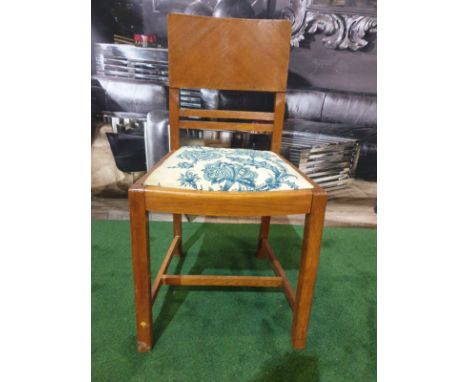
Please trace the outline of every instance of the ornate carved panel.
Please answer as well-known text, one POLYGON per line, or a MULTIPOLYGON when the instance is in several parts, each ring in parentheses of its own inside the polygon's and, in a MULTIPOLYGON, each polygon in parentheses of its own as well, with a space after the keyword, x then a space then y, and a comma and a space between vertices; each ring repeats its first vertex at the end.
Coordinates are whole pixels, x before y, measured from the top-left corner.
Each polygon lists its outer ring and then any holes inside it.
POLYGON ((292 24, 292 32, 291 45, 295 46, 299 46, 300 41, 304 39, 306 34, 314 35, 317 34, 323 34, 322 42, 327 48, 343 50, 347 49, 354 51, 361 49, 367 45, 369 35, 377 32, 377 19, 374 14, 359 14, 349 13, 356 10, 349 8, 343 11, 337 8, 332 12, 326 11, 325 9, 319 10, 312 8, 310 0, 291 0, 290 6, 281 10, 280 13, 281 17, 290 20, 292 24))

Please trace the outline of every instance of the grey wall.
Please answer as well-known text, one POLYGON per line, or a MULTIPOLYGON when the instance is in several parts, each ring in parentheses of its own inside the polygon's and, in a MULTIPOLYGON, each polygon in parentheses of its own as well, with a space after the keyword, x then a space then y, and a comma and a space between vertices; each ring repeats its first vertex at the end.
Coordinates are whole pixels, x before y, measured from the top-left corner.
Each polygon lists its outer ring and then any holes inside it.
POLYGON ((313 38, 316 41, 312 41, 305 47, 293 48, 290 57, 290 83, 289 87, 294 88, 308 87, 330 89, 347 92, 359 92, 372 94, 376 94, 377 86, 377 79, 376 75, 377 67, 377 49, 375 40, 365 50, 354 52, 347 50, 336 50, 327 48, 322 44, 320 35, 316 35, 312 37, 307 37, 306 43, 313 38))

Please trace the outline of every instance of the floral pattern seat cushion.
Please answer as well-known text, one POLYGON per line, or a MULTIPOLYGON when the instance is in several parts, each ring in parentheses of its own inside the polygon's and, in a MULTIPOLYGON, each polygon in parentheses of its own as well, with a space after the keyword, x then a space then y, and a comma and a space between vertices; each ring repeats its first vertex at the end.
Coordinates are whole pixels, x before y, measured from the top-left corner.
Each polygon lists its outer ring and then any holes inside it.
POLYGON ((180 148, 176 151, 148 176, 144 184, 150 186, 155 186, 210 191, 243 191, 249 192, 309 189, 313 188, 309 181, 276 154, 270 151, 262 151, 246 149, 234 149, 214 148, 195 146, 186 146, 180 148))

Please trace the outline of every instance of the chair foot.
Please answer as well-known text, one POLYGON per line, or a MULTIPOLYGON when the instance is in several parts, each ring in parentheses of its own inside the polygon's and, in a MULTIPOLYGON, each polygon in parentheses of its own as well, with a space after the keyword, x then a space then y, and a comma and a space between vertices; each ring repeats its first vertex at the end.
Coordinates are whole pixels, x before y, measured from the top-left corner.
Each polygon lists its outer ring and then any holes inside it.
POLYGON ((258 241, 257 252, 256 254, 257 258, 261 259, 265 258, 266 254, 266 251, 263 245, 263 240, 268 239, 269 230, 270 222, 271 217, 267 216, 262 216, 261 219, 261 223, 259 237, 258 241))
POLYGON ((293 337, 292 342, 292 346, 294 350, 302 350, 306 348, 306 344, 307 340, 305 339, 294 339, 293 337))
POLYGON ((137 348, 138 352, 150 352, 152 349, 152 341, 146 342, 148 341, 143 341, 137 340, 137 348))
POLYGON ((137 348, 138 352, 150 352, 152 349, 152 344, 141 341, 137 341, 137 348))

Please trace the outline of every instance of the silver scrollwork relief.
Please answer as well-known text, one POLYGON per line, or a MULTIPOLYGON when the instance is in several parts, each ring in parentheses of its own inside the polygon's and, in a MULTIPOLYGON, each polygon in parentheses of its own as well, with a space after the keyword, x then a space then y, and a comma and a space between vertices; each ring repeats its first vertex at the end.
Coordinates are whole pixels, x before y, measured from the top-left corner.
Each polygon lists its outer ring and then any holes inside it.
POLYGON ((334 49, 348 49, 356 51, 366 46, 368 42, 365 38, 368 33, 377 33, 377 21, 375 17, 358 15, 349 15, 331 14, 312 12, 308 12, 306 16, 306 24, 310 27, 305 31, 309 34, 316 34, 323 33, 325 36, 322 41, 326 47, 334 49))
POLYGON ((306 18, 307 10, 307 0, 290 0, 290 6, 285 8, 281 9, 280 14, 280 18, 289 20, 292 25, 291 46, 299 46, 299 42, 304 39, 304 34, 307 27, 307 22, 306 18))
POLYGON ((348 49, 354 51, 356 51, 368 45, 368 36, 377 32, 377 20, 375 16, 321 12, 308 9, 308 0, 291 0, 290 6, 281 10, 281 17, 290 20, 292 24, 292 29, 291 46, 299 46, 300 41, 304 39, 306 34, 314 35, 319 34, 323 34, 322 42, 328 48, 342 50, 348 49))

